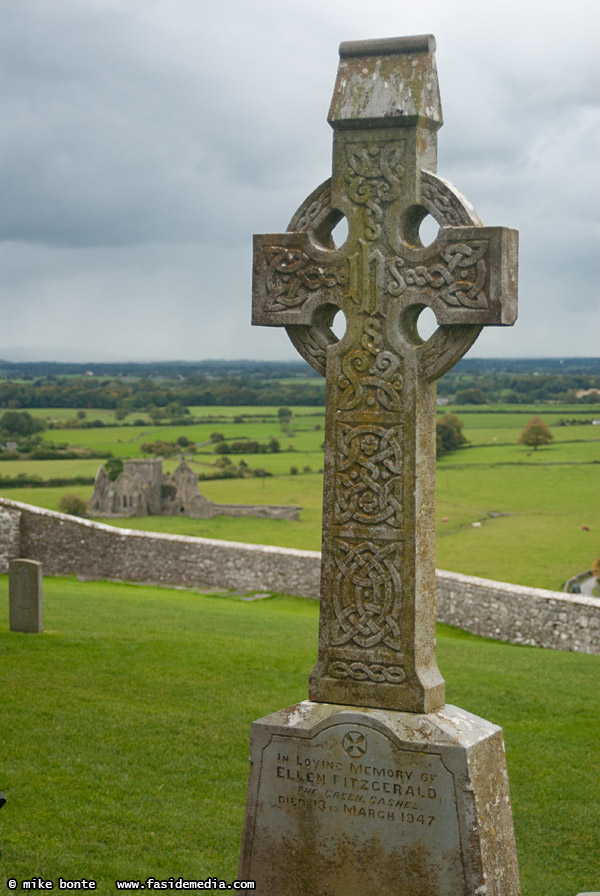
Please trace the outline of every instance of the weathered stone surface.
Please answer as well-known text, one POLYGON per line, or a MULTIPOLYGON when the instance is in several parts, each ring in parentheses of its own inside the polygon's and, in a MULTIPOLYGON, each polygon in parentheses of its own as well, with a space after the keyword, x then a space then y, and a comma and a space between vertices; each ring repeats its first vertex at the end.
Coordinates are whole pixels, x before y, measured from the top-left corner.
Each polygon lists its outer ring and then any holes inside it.
POLYGON ((501 729, 467 712, 448 705, 427 715, 304 702, 253 723, 251 739, 251 770, 239 877, 257 880, 257 894, 284 893, 288 896, 362 896, 366 893, 393 896, 515 896, 520 892, 501 729))
POLYGON ((14 559, 9 561, 9 626, 11 631, 31 633, 39 633, 43 631, 43 602, 42 579, 42 564, 38 561, 26 559, 14 559))
POLYGON ((20 547, 20 525, 21 515, 18 505, 12 506, 10 504, 5 506, 0 506, 0 573, 4 574, 8 573, 8 565, 10 560, 18 558, 21 554, 20 547))
POLYGON ((253 324, 285 326, 296 348, 327 380, 319 657, 310 681, 310 699, 417 711, 430 711, 444 703, 444 684, 435 661, 434 483, 435 479, 435 380, 459 360, 485 325, 511 325, 516 317, 517 281, 517 232, 506 227, 484 227, 472 207, 456 189, 435 174, 437 155, 436 132, 442 121, 432 36, 344 44, 328 121, 333 128, 333 177, 307 198, 293 217, 287 233, 254 236, 253 324), (418 335, 417 320, 424 307, 433 309, 440 327, 426 342, 418 335), (428 213, 441 227, 431 246, 422 245, 418 227, 428 213), (344 215, 350 228, 344 245, 337 249, 330 234, 344 215), (338 308, 346 315, 347 330, 339 342, 330 325, 338 308))

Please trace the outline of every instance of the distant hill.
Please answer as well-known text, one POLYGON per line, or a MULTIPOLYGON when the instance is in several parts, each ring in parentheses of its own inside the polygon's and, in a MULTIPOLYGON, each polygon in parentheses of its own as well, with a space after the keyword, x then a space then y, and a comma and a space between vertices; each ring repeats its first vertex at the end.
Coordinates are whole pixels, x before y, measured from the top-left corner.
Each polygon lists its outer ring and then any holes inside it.
MULTIPOLYGON (((210 377, 257 376, 267 379, 319 376, 305 361, 220 360, 136 362, 62 362, 58 361, 14 362, 0 359, 0 378, 23 379, 53 376, 79 376, 90 375, 115 377, 166 378, 194 376, 200 374, 210 377)), ((544 374, 600 376, 600 358, 534 358, 512 359, 493 358, 489 359, 463 359, 452 369, 457 375, 477 375, 493 373, 524 375, 544 374)))
POLYGON ((511 373, 518 374, 573 374, 600 375, 600 357, 594 358, 552 358, 492 359, 466 358, 461 360, 454 369, 461 373, 467 373, 480 374, 486 372, 511 373))
POLYGON ((14 362, 0 359, 0 377, 10 379, 55 376, 81 376, 88 375, 116 377, 120 376, 147 378, 161 377, 170 379, 179 376, 187 377, 199 374, 216 377, 257 375, 267 379, 271 378, 276 379, 298 376, 320 376, 302 360, 295 361, 227 360, 134 362, 64 362, 56 361, 14 362))

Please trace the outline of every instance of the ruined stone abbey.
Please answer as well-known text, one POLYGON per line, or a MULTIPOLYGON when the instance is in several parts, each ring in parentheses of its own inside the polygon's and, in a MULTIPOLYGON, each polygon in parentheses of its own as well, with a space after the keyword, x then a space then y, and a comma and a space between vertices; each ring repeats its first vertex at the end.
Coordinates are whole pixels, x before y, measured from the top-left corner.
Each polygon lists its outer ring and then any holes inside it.
POLYGON ((198 477, 183 459, 172 474, 162 473, 162 459, 133 459, 124 461, 123 470, 114 481, 110 480, 104 467, 100 467, 96 476, 94 491, 89 503, 89 513, 95 516, 112 517, 127 517, 153 515, 182 515, 202 519, 208 519, 218 515, 243 516, 248 515, 276 519, 299 519, 300 507, 289 505, 241 505, 217 504, 200 494, 198 486, 198 477))

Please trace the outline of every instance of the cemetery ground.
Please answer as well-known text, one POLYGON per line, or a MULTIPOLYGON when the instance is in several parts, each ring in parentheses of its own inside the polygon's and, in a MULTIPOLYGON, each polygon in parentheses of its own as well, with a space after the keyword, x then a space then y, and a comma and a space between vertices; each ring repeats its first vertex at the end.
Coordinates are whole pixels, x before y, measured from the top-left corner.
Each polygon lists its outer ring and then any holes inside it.
MULTIPOLYGON (((252 720, 306 698, 307 679, 315 659, 318 602, 279 594, 249 603, 239 596, 50 577, 44 581, 45 632, 37 636, 8 632, 8 581, 0 578, 0 647, 3 669, 3 754, 1 786, 9 800, 0 815, 1 878, 96 879, 99 893, 113 893, 115 878, 235 879, 248 773, 248 733, 252 720)), ((598 889, 595 839, 600 825, 596 755, 599 733, 598 657, 508 645, 439 626, 438 661, 447 682, 447 701, 501 725, 504 730, 523 896, 559 896, 598 889)))
MULTIPOLYGON (((456 413, 463 422, 468 445, 437 460, 437 564, 440 568, 517 584, 559 590, 569 577, 588 568, 599 553, 600 510, 597 499, 598 465, 600 461, 600 428, 590 421, 600 418, 600 407, 593 405, 530 405, 446 406, 437 413, 456 413), (516 443, 527 420, 538 414, 552 427, 553 443, 535 450, 516 443)), ((140 446, 148 441, 176 441, 181 434, 199 446, 187 459, 198 475, 214 476, 220 458, 210 437, 217 431, 229 442, 253 440, 265 445, 272 437, 281 445, 278 453, 229 453, 232 465, 244 460, 250 469, 264 469, 270 476, 200 481, 200 491, 214 502, 296 504, 303 506, 300 521, 221 517, 210 520, 155 516, 110 521, 113 525, 222 539, 319 550, 321 530, 323 412, 321 408, 293 407, 290 421, 282 427, 276 407, 199 407, 191 408, 192 426, 157 426, 149 420, 141 426, 115 426, 114 412, 86 409, 86 418, 103 420, 104 428, 58 428, 44 431, 44 439, 99 451, 106 450, 121 458, 141 456, 140 446)), ((36 475, 45 480, 58 477, 95 476, 100 460, 89 459, 64 460, 6 460, 0 463, 0 476, 36 475)), ((55 510, 63 494, 75 492, 89 499, 92 484, 51 487, 0 488, 3 496, 55 510)), ((76 416, 72 409, 38 409, 31 414, 63 425, 76 416)), ((175 456, 164 461, 165 470, 172 470, 179 461, 175 456)))

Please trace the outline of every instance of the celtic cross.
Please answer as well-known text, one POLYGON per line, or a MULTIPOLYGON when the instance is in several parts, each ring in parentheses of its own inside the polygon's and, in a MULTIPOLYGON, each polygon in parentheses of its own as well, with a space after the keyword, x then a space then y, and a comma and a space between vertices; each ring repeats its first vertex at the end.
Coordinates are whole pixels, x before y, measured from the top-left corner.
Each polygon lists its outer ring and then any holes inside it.
POLYGON ((334 131, 332 177, 309 196, 291 220, 287 233, 254 237, 253 324, 285 327, 298 352, 327 379, 319 652, 308 694, 313 701, 428 712, 444 704, 444 683, 435 660, 435 381, 464 355, 485 325, 511 325, 516 319, 517 275, 517 232, 504 227, 484 227, 469 202, 451 185, 437 176, 437 132, 442 120, 432 36, 342 43, 337 79, 328 119, 334 131), (432 308, 439 327, 429 339, 421 339, 416 322, 424 307, 432 308), (418 229, 427 213, 441 226, 432 245, 423 246, 418 229), (348 222, 348 239, 337 248, 331 233, 343 216, 348 222), (339 309, 346 316, 346 333, 339 341, 330 327, 339 309))

